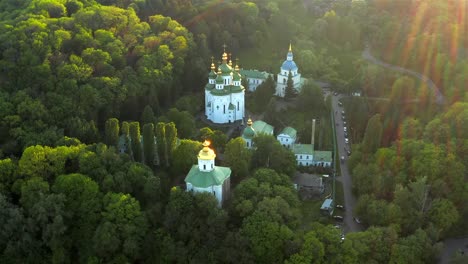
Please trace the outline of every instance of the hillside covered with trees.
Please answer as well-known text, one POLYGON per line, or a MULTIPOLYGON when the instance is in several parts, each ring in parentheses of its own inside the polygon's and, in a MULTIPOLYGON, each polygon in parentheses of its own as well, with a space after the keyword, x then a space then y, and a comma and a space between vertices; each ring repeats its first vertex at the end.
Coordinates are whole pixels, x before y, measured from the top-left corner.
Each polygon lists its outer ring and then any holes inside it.
MULTIPOLYGON (((468 198, 468 82, 468 25, 467 6, 456 0, 370 0, 366 1, 288 0, 215 1, 211 0, 3 0, 0 4, 0 263, 392 263, 436 263, 444 238, 467 236, 468 198), (348 234, 343 241, 340 231, 323 218, 307 223, 302 222, 301 202, 291 180, 296 170, 294 155, 271 136, 255 137, 256 150, 246 150, 243 138, 228 138, 223 131, 206 127, 196 118, 203 106, 202 92, 212 55, 216 57, 227 43, 229 52, 238 54, 242 66, 276 73, 291 41, 294 48, 295 59, 304 77, 329 82, 333 90, 346 94, 362 90, 363 97, 349 97, 343 100, 351 130, 352 154, 348 161, 358 202, 355 212, 367 230, 348 234), (215 151, 224 157, 216 163, 232 169, 231 197, 222 209, 212 195, 187 193, 182 187, 183 178, 195 162, 203 140, 210 140, 215 151), (438 105, 424 83, 403 74, 389 71, 362 59, 362 52, 367 46, 378 59, 425 74, 435 82, 447 100, 438 105)), ((330 98, 324 98, 321 89, 313 84, 305 87, 297 96, 294 107, 276 111, 277 98, 272 97, 274 80, 270 79, 251 96, 252 112, 264 114, 264 119, 276 126, 286 123, 298 128, 299 136, 310 139, 310 126, 306 118, 319 114, 317 146, 330 149, 333 136, 329 127, 330 98)), ((456 255, 453 263, 466 263, 466 256, 456 255)))

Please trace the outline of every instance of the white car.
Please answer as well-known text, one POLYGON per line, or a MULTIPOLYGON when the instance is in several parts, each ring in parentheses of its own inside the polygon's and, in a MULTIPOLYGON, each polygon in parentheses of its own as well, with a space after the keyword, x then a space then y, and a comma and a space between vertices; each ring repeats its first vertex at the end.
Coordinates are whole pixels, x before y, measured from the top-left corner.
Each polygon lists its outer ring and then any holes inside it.
POLYGON ((347 127, 345 125, 343 128, 344 132, 347 132, 347 127))
POLYGON ((348 144, 349 143, 349 139, 347 138, 345 138, 345 143, 348 144))

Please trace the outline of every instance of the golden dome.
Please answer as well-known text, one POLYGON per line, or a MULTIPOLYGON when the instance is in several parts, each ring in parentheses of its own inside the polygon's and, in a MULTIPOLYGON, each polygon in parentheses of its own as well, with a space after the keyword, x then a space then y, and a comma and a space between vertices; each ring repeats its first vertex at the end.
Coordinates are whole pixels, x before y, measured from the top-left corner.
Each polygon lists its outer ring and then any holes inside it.
POLYGON ((251 118, 249 118, 247 122, 248 127, 249 126, 252 126, 253 123, 251 118))
POLYGON ((203 144, 203 148, 199 153, 198 155, 198 159, 209 160, 214 160, 216 156, 216 155, 213 150, 209 148, 210 142, 206 140, 205 140, 203 144))
POLYGON ((224 63, 226 63, 227 59, 228 56, 226 52, 225 51, 222 55, 223 64, 224 63))

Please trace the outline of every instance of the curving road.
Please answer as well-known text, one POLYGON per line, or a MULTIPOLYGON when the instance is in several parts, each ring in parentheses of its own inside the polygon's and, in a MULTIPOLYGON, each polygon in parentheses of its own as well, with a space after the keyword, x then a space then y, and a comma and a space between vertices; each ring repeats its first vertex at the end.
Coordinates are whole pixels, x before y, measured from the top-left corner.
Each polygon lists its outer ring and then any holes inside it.
POLYGON ((410 75, 426 83, 428 87, 434 91, 435 97, 436 97, 435 102, 440 105, 444 104, 445 99, 443 95, 441 94, 440 90, 431 79, 420 73, 398 66, 389 64, 378 59, 373 56, 370 52, 370 47, 368 46, 367 45, 362 54, 362 56, 364 59, 373 63, 389 69, 410 75))

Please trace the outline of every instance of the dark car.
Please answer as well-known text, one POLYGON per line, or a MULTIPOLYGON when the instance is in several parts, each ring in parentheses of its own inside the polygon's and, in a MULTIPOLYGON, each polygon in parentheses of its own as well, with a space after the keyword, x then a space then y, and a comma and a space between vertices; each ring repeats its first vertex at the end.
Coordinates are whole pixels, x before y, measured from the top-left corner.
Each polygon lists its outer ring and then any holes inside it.
POLYGON ((347 138, 348 138, 348 133, 346 132, 344 132, 344 137, 347 138))
POLYGON ((347 155, 350 156, 351 155, 351 151, 349 150, 347 150, 347 155))
POLYGON ((333 95, 336 96, 339 94, 336 92, 334 92, 333 95))
POLYGON ((334 218, 334 219, 339 221, 343 221, 344 218, 342 217, 344 216, 336 215, 332 217, 334 218))
POLYGON ((340 107, 344 105, 343 104, 342 102, 338 102, 338 104, 340 107))

